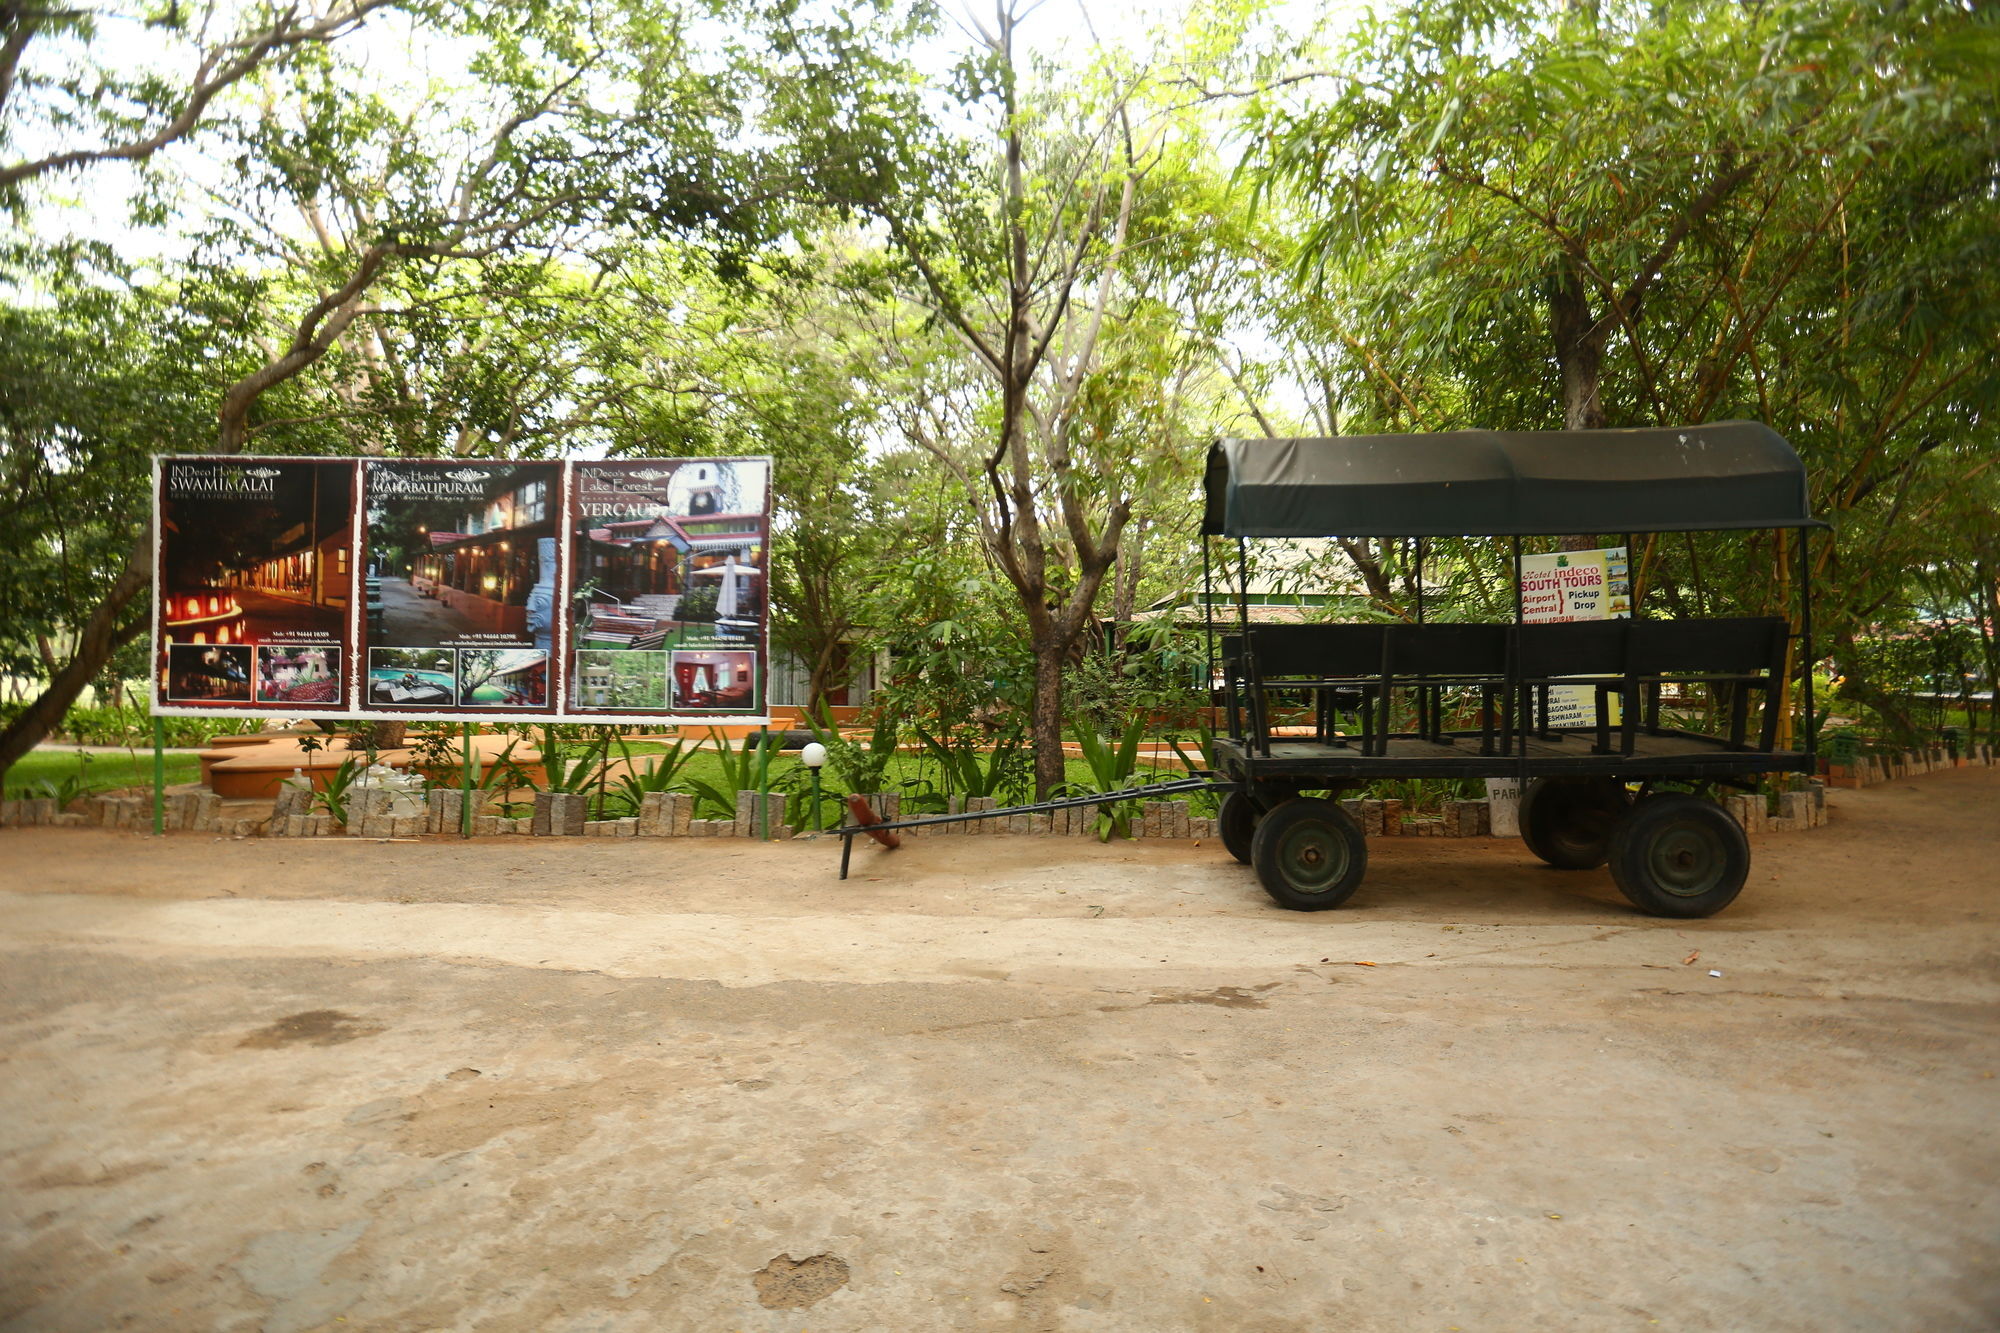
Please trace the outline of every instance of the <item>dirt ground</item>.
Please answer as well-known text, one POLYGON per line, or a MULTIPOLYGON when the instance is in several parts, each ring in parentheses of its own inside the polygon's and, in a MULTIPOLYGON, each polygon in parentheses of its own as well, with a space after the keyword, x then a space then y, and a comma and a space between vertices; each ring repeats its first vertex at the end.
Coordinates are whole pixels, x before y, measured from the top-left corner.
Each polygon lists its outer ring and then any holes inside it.
POLYGON ((1628 910, 1603 872, 1557 873, 1501 841, 1375 843, 1370 878, 1347 910, 1280 912, 1220 849, 957 837, 856 854, 856 878, 836 881, 837 844, 504 839, 416 844, 149 838, 95 830, 0 831, 0 1329, 11 1330, 1101 1330, 1988 1330, 2000 1325, 2000 770, 1962 770, 1835 796, 1831 828, 1757 839, 1751 884, 1731 910, 1705 923, 1658 922, 1628 910))

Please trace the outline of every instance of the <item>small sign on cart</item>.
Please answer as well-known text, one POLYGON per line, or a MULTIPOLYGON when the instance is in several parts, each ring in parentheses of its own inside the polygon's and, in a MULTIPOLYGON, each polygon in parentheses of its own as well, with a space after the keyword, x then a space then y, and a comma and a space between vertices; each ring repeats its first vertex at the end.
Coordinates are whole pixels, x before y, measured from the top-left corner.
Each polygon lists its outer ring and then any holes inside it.
MULTIPOLYGON (((1523 623, 1558 623, 1631 618, 1631 604, 1628 550, 1622 547, 1522 556, 1520 572, 1523 623)), ((1549 698, 1549 723, 1563 729, 1594 727, 1596 720, 1595 691, 1588 687, 1552 687, 1549 698)), ((1610 725, 1617 726, 1622 721, 1620 702, 1615 696, 1610 701, 1610 725)))

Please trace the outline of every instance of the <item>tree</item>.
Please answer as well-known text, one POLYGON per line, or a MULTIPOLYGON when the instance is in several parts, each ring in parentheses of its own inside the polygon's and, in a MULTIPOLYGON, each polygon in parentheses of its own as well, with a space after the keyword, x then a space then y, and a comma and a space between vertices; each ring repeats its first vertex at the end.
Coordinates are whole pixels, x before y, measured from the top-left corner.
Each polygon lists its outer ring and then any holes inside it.
POLYGON ((1063 782, 1063 672, 1094 623, 1095 607, 1120 554, 1136 505, 1174 455, 1173 442, 1120 421, 1120 388, 1163 366, 1141 367, 1137 346, 1116 348, 1120 336, 1173 315, 1131 281, 1151 177, 1171 156, 1177 126, 1144 104, 1145 71, 1106 68, 1066 83, 1028 68, 1015 47, 1026 6, 999 0, 990 27, 976 25, 976 50, 954 75, 955 115, 982 120, 976 137, 909 130, 917 103, 877 99, 826 111, 840 137, 821 140, 839 202, 876 223, 896 264, 889 276, 956 348, 973 378, 949 373, 930 387, 953 406, 904 414, 913 439, 956 479, 975 516, 984 550, 1011 590, 1024 622, 1035 672, 1030 721, 1038 795, 1063 782), (976 430, 943 437, 930 427, 949 416, 976 430))
POLYGON ((142 595, 150 582, 150 563, 133 560, 133 533, 146 530, 151 454, 157 450, 197 450, 207 439, 212 408, 207 354, 228 353, 166 318, 171 294, 109 282, 89 254, 71 250, 39 253, 31 271, 44 300, 0 307, 0 497, 0 518, 9 530, 8 559, 0 564, 0 671, 50 682, 0 733, 0 772, 58 724, 69 705, 121 648, 147 627, 142 595))
POLYGON ((832 690, 851 680, 868 631, 869 588, 884 576, 886 511, 869 470, 866 445, 880 405, 863 389, 867 367, 856 364, 861 354, 838 329, 820 328, 796 300, 771 311, 780 318, 768 332, 762 364, 740 385, 742 412, 775 459, 774 498, 778 521, 770 562, 774 642, 807 668, 807 706, 817 711, 832 690))
MULTIPOLYGON (((1848 645, 1899 595, 1902 571, 1967 538, 1908 522, 1986 462, 1996 392, 1994 299, 1996 88, 1989 76, 1990 29, 1951 3, 1878 6, 1856 1, 1837 6, 1605 5, 1571 8, 1554 24, 1538 6, 1443 3, 1407 8, 1360 31, 1341 79, 1323 78, 1285 90, 1264 111, 1254 171, 1272 201, 1301 217, 1300 275, 1342 330, 1336 378, 1351 424, 1530 427, 1675 424, 1742 416, 1767 420, 1797 444, 1840 541, 1820 544, 1821 628, 1848 645)), ((1799 575, 1786 544, 1751 539, 1648 538, 1636 556, 1640 584, 1680 614, 1791 607, 1799 575)))
POLYGON ((195 133, 217 97, 307 48, 328 43, 356 30, 367 16, 396 0, 337 0, 322 15, 297 3, 253 5, 224 36, 225 10, 207 4, 193 17, 176 2, 143 15, 17 0, 0 3, 0 146, 10 150, 10 160, 0 160, 0 205, 18 205, 24 183, 108 161, 140 162, 195 133), (191 50, 195 68, 183 83, 151 75, 134 76, 100 66, 45 74, 24 63, 32 44, 64 39, 82 43, 86 52, 104 24, 138 22, 191 50), (66 146, 15 158, 17 140, 36 134, 71 141, 66 146))
POLYGON ((773 458, 774 529, 769 557, 773 642, 807 669, 809 707, 846 682, 865 633, 870 587, 883 576, 878 563, 886 524, 870 482, 867 447, 891 384, 874 361, 875 342, 842 301, 843 237, 808 234, 803 250, 762 254, 729 282, 701 271, 670 248, 632 262, 621 285, 593 305, 593 322, 606 336, 603 361, 591 365, 588 379, 606 390, 600 436, 611 455, 769 453, 773 458))
MULTIPOLYGON (((771 89, 812 88, 817 80, 873 77, 870 60, 842 64, 824 49, 852 40, 855 23, 846 13, 815 27, 784 11, 758 16, 765 47, 750 38, 713 53, 696 38, 696 12, 611 0, 573 0, 525 9, 473 5, 429 7, 409 38, 462 61, 459 86, 377 87, 324 41, 264 67, 256 101, 239 97, 203 142, 241 178, 227 190, 212 186, 203 289, 233 296, 235 308, 206 330, 232 352, 209 367, 231 373, 216 389, 214 452, 239 452, 254 436, 269 450, 372 412, 388 420, 419 405, 391 362, 393 334, 525 283, 552 291, 564 281, 544 267, 565 254, 602 273, 638 228, 701 249, 725 273, 785 221, 782 204, 804 175, 785 145, 747 132, 771 89), (332 355, 346 375, 333 389, 344 406, 261 415, 266 404, 332 355), (263 265, 242 264, 243 253, 266 256, 263 265)), ((0 771, 44 736, 103 663, 150 577, 151 539, 130 533, 123 565, 100 581, 101 600, 84 604, 75 654, 53 672, 48 690, 0 733, 0 771)), ((467 431, 461 420, 456 446, 491 450, 509 430, 467 431)), ((514 407, 561 419, 565 403, 513 394, 514 407)))

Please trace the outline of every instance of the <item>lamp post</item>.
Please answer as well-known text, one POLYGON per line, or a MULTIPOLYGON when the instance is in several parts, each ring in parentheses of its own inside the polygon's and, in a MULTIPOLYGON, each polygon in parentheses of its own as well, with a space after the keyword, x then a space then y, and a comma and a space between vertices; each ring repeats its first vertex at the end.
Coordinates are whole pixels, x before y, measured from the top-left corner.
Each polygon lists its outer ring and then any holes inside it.
POLYGON ((820 795, 821 769, 827 760, 827 751, 823 744, 815 741, 805 745, 800 751, 800 761, 810 772, 812 799, 812 827, 815 834, 820 830, 820 795))

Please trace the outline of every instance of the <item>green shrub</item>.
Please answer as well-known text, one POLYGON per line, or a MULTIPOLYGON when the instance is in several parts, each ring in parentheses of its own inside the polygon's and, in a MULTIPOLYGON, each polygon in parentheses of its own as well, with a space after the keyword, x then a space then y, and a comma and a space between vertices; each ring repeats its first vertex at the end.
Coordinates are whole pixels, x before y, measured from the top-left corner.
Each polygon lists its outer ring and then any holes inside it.
MULTIPOLYGON (((131 705, 120 708, 72 706, 58 731, 58 737, 81 745, 148 747, 153 743, 153 717, 142 707, 131 705)), ((165 744, 171 748, 197 748, 206 744, 212 736, 244 734, 261 730, 261 719, 162 717, 165 744)))
MULTIPOLYGON (((1139 715, 1128 722, 1123 733, 1115 742, 1106 739, 1086 725, 1076 725, 1073 735, 1091 772, 1089 778, 1064 784, 1063 795, 1104 795, 1142 784, 1151 775, 1141 776, 1136 755, 1146 727, 1146 719, 1139 715)), ((1097 806, 1096 830, 1100 841, 1108 842, 1114 837, 1129 837, 1134 808, 1128 803, 1112 803, 1097 806)))

